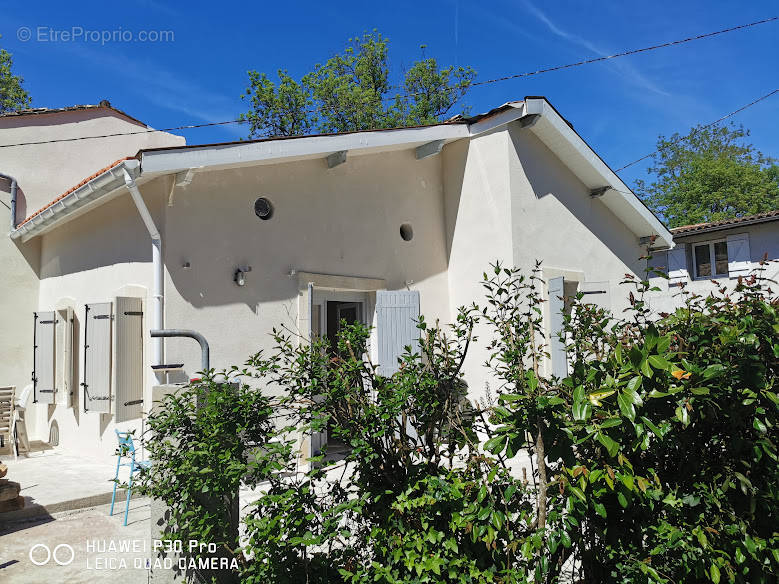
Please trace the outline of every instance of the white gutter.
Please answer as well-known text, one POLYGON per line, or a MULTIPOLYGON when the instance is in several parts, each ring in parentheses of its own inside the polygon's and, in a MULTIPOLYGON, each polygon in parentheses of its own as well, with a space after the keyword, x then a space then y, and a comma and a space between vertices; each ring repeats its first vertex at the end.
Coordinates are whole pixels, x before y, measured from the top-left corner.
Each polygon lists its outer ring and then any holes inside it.
POLYGON ((54 227, 79 215, 87 210, 93 203, 102 202, 122 191, 126 188, 124 173, 128 173, 134 178, 140 176, 140 164, 138 160, 133 159, 123 161, 68 194, 25 222, 18 226, 10 234, 11 239, 19 239, 23 242, 48 231, 54 227))
MULTIPOLYGON (((163 322, 164 318, 164 268, 162 252, 162 238, 146 205, 133 177, 127 170, 123 169, 125 184, 151 237, 152 245, 152 255, 153 279, 151 330, 160 330, 164 328, 163 322)), ((164 365, 164 337, 155 337, 153 341, 154 345, 154 365, 164 365)))

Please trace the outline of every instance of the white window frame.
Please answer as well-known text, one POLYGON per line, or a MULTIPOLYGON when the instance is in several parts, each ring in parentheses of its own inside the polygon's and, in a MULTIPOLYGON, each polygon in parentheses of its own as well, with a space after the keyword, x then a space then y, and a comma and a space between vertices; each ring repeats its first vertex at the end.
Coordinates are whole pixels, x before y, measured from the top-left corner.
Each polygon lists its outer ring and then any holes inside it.
POLYGON ((727 248, 727 239, 723 238, 721 239, 713 240, 691 243, 691 251, 695 277, 696 280, 707 280, 725 277, 729 277, 729 260, 728 263, 728 269, 723 273, 716 273, 716 264, 714 248, 715 244, 720 243, 725 243, 727 248), (707 245, 709 249, 709 257, 712 273, 709 275, 699 275, 698 270, 698 265, 696 253, 696 247, 707 245))

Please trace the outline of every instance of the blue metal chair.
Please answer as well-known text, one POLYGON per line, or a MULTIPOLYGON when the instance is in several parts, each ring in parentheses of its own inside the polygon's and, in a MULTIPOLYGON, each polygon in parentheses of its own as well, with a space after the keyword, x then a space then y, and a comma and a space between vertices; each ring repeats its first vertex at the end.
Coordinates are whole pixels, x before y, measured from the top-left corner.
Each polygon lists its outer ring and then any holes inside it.
POLYGON ((110 515, 113 515, 120 466, 128 466, 130 470, 126 493, 126 505, 123 526, 127 525, 133 478, 134 474, 140 470, 149 466, 151 462, 145 461, 136 461, 136 453, 132 433, 115 430, 119 443, 117 464, 112 497, 110 515), (129 462, 122 462, 123 458, 129 459, 129 462))

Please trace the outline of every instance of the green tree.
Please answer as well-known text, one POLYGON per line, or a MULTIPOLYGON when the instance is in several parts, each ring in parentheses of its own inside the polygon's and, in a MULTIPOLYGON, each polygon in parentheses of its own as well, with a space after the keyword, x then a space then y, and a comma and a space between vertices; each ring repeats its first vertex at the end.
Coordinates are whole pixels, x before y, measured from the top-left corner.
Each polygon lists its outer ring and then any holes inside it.
POLYGON ((675 134, 669 138, 659 136, 653 165, 648 170, 654 181, 636 180, 636 192, 653 210, 664 217, 670 227, 734 218, 779 208, 779 183, 773 159, 764 155, 747 142, 749 131, 739 125, 709 127, 697 126, 685 137, 675 134))
POLYGON ((29 106, 31 102, 30 96, 22 86, 23 78, 13 74, 12 70, 13 62, 12 55, 4 49, 0 49, 0 113, 19 110, 29 106))
POLYGON ((388 40, 376 31, 349 40, 344 51, 331 57, 323 64, 316 64, 313 70, 297 81, 284 70, 277 71, 278 81, 274 82, 264 73, 249 70, 249 84, 242 98, 250 101, 250 110, 241 117, 250 122, 249 137, 299 135, 314 131, 325 133, 429 124, 439 121, 451 112, 468 90, 476 74, 470 67, 440 67, 436 59, 424 56, 404 72, 402 92, 392 92, 388 54, 388 40))

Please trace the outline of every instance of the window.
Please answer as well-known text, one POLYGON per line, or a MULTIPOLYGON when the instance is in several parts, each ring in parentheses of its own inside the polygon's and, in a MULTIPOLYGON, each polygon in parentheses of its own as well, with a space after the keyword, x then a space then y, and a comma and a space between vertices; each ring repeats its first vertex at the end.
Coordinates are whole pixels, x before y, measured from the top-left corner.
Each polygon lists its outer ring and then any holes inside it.
POLYGON ((693 255, 695 267, 695 278, 710 278, 728 275, 728 243, 724 240, 719 241, 709 242, 693 245, 693 255))

